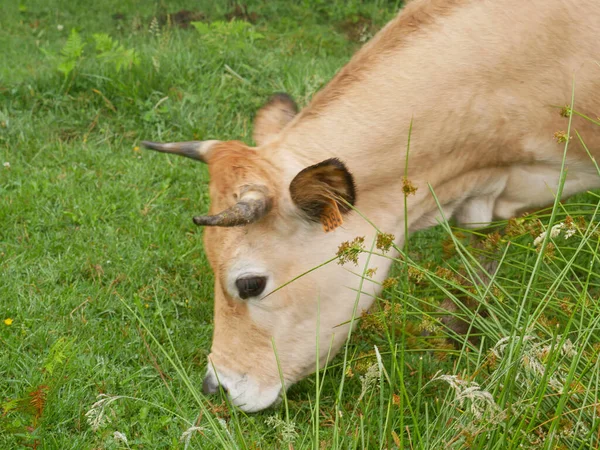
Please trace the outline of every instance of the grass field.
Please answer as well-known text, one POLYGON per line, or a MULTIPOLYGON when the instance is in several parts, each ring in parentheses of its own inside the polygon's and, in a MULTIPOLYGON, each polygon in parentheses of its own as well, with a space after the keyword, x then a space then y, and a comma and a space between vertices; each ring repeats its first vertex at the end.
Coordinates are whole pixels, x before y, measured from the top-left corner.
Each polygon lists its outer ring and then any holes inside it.
POLYGON ((543 448, 584 449, 600 447, 600 273, 597 193, 583 194, 550 210, 501 224, 482 233, 484 246, 470 249, 468 232, 443 225, 412 237, 406 257, 399 260, 374 311, 363 317, 349 343, 347 357, 338 356, 327 369, 291 388, 283 405, 251 416, 229 408, 224 397, 205 398, 200 392, 212 330, 212 276, 202 249, 202 230, 192 225, 191 216, 208 210, 207 169, 192 161, 141 152, 137 144, 143 138, 163 141, 218 138, 250 141, 253 114, 273 91, 287 91, 302 105, 350 58, 351 54, 398 10, 399 1, 253 1, 244 6, 225 1, 75 0, 23 0, 0 4, 0 189, 0 449, 165 448, 426 448, 543 448), (439 304, 449 298, 479 338, 471 341, 453 334, 443 323, 439 304), (493 279, 479 279, 477 252, 500 262, 493 279), (556 231, 541 244, 533 242, 550 224, 556 231), (465 300, 475 309, 460 308, 465 300))

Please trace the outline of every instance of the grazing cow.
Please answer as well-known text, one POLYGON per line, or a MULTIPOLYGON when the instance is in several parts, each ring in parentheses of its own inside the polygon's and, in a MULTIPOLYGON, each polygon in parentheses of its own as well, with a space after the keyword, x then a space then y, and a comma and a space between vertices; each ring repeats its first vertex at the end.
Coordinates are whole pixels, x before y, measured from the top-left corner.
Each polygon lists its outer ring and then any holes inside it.
MULTIPOLYGON (((282 383, 275 354, 276 348, 285 388, 315 371, 317 359, 321 367, 344 344, 361 279, 347 266, 330 263, 274 291, 301 274, 335 256, 340 244, 362 235, 369 244, 376 234, 372 224, 403 242, 405 218, 411 231, 435 225, 440 212, 427 184, 434 189, 444 215, 465 223, 485 224, 494 219, 507 219, 525 210, 554 202, 565 145, 554 133, 567 130, 573 83, 576 87, 574 110, 595 120, 600 113, 600 77, 598 37, 600 22, 599 0, 413 0, 365 46, 299 114, 291 98, 278 94, 257 113, 254 136, 257 148, 232 140, 143 145, 154 150, 187 156, 208 163, 210 175, 210 215, 193 218, 196 224, 207 226, 204 233, 205 250, 215 275, 214 337, 203 391, 214 392, 220 383, 235 405, 246 411, 257 411, 272 405, 282 393, 282 383), (408 219, 404 214, 403 177, 406 163, 415 194, 408 197, 408 219), (407 144, 411 123, 410 148, 407 161, 407 144)), ((600 186, 600 176, 576 136, 567 148, 565 196, 600 186)), ((368 266, 379 268, 371 281, 365 281, 357 310, 368 310, 390 266, 390 260, 372 256, 368 266)), ((593 156, 600 157, 600 127, 574 113, 571 127, 579 132, 593 156)), ((367 262, 365 253, 359 259, 359 268, 367 262)))

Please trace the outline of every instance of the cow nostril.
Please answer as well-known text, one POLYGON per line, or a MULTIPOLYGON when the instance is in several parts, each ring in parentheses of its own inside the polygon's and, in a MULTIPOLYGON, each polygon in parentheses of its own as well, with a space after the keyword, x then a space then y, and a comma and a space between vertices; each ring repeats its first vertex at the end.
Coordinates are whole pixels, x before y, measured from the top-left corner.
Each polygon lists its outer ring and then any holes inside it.
POLYGON ((219 390, 220 387, 224 393, 228 393, 228 389, 224 386, 218 383, 215 378, 212 374, 207 374, 203 381, 202 392, 206 395, 216 394, 219 390))
POLYGON ((202 391, 205 395, 214 394, 217 392, 218 388, 218 384, 215 379, 211 374, 207 374, 203 381, 202 390, 202 391))

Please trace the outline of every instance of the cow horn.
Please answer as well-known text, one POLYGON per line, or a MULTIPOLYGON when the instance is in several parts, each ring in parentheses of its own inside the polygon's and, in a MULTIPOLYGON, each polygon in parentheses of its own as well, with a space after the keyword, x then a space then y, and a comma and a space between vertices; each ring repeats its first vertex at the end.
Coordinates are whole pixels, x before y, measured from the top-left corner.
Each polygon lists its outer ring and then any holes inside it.
POLYGON ((174 154, 183 156, 203 162, 208 164, 208 159, 211 148, 220 141, 214 140, 209 140, 205 141, 193 141, 169 143, 159 143, 147 141, 142 141, 141 144, 147 148, 150 149, 161 152, 174 154))
POLYGON ((201 226, 216 226, 229 227, 246 225, 255 222, 266 215, 269 211, 272 205, 267 189, 263 186, 258 186, 254 185, 243 188, 239 201, 231 207, 215 215, 201 216, 197 216, 193 218, 195 224, 201 226))

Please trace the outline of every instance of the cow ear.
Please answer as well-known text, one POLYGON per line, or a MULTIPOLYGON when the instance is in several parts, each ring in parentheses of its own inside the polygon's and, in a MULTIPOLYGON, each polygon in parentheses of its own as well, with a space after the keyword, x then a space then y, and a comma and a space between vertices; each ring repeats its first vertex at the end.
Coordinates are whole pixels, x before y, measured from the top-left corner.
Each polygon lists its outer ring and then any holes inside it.
POLYGON ((258 112, 255 119, 253 137, 254 140, 259 146, 264 144, 275 136, 294 118, 298 111, 297 105, 291 97, 284 93, 276 93, 269 100, 258 112))
POLYGON ((350 211, 356 200, 356 192, 353 177, 344 164, 335 157, 306 168, 299 172, 292 181, 289 188, 293 202, 306 216, 311 221, 320 222, 326 232, 334 230, 343 223, 343 215, 350 211))

